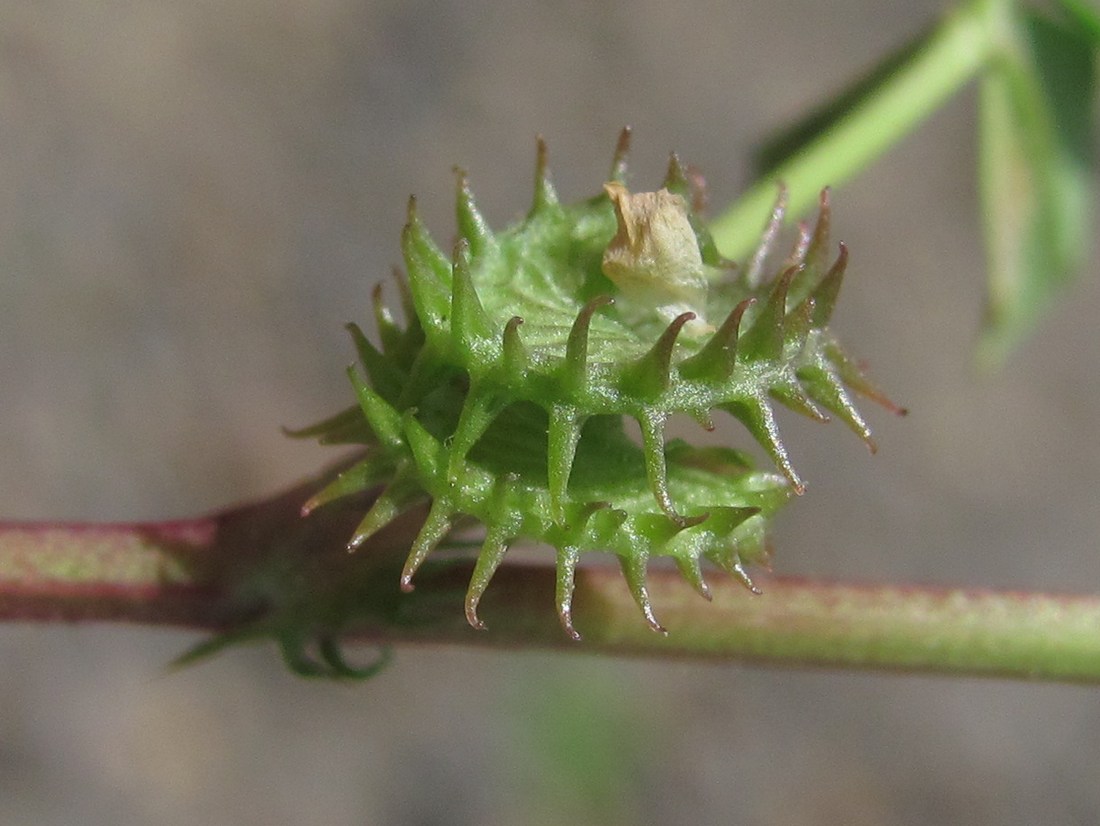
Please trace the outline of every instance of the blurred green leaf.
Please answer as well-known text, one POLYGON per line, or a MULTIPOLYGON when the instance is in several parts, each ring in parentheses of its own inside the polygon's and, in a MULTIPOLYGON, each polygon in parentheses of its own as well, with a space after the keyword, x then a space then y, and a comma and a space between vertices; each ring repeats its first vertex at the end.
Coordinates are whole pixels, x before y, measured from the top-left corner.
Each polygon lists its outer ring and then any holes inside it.
POLYGON ((1063 10, 1077 28, 1081 35, 1088 38, 1095 44, 1100 44, 1100 11, 1087 0, 1061 0, 1061 6, 1063 10))
POLYGON ((985 362, 996 364, 1029 331, 1052 298, 1080 268, 1086 258, 1094 187, 1093 105, 1096 81, 1094 47, 1080 33, 1029 11, 1014 19, 1015 29, 983 77, 981 94, 980 157, 981 187, 989 268, 988 314, 980 354, 985 362))

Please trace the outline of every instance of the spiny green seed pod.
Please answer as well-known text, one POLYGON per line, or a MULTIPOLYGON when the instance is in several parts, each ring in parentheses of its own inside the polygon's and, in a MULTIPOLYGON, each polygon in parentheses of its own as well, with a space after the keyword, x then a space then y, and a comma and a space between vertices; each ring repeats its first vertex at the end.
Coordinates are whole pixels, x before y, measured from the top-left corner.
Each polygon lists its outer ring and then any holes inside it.
POLYGON ((363 368, 349 370, 358 405, 301 434, 367 445, 368 455, 303 507, 306 513, 334 499, 377 485, 383 489, 348 544, 352 550, 407 509, 428 500, 431 507, 406 561, 400 586, 411 591, 416 570, 461 516, 475 518, 486 530, 466 599, 467 620, 478 628, 477 603, 512 542, 534 541, 557 549, 557 610, 566 633, 579 639, 570 614, 575 570, 581 554, 600 550, 617 555, 632 593, 652 628, 660 630, 645 587, 649 558, 670 556, 697 591, 708 596, 700 561, 706 558, 754 589, 745 567, 766 559, 766 521, 790 496, 804 489, 778 433, 773 401, 824 422, 831 411, 873 447, 869 428, 848 394, 850 389, 895 409, 866 379, 827 329, 847 260, 845 248, 829 266, 829 194, 825 192, 814 230, 806 229, 777 277, 762 283, 761 273, 784 213, 781 198, 757 254, 743 271, 720 259, 696 209, 687 177, 675 155, 659 191, 631 194, 625 183, 629 132, 624 129, 604 192, 574 207, 560 204, 548 175, 545 145, 539 140, 534 203, 524 221, 495 234, 478 211, 464 173, 458 173, 457 209, 458 241, 449 257, 431 240, 411 199, 401 243, 408 281, 397 278, 408 324, 399 328, 375 289, 374 306, 381 349, 350 325, 363 368), (780 473, 757 471, 741 452, 664 441, 665 422, 672 413, 688 414, 709 429, 714 409, 739 419, 773 459, 780 473), (641 446, 624 433, 624 416, 638 421, 641 446))

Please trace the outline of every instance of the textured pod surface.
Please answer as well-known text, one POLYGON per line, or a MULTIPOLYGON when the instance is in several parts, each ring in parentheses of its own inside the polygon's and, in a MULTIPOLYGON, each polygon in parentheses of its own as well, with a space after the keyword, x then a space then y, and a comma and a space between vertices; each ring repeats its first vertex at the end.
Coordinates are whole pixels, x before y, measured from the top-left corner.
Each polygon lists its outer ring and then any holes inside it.
POLYGON ((484 526, 485 537, 466 599, 467 618, 478 628, 478 602, 511 543, 541 542, 557 550, 557 609, 565 632, 575 637, 571 607, 575 567, 584 552, 613 552, 648 623, 660 631, 645 585, 649 559, 669 556, 700 594, 708 594, 700 563, 707 559, 754 589, 745 567, 766 560, 765 527, 770 516, 803 486, 778 432, 774 402, 823 421, 835 414, 873 448, 869 428, 851 398, 852 390, 896 410, 843 352, 827 328, 848 259, 843 245, 832 260, 828 192, 824 193, 815 227, 803 227, 796 245, 773 278, 763 277, 783 213, 782 196, 758 252, 742 270, 720 259, 694 204, 700 201, 675 155, 658 191, 630 193, 626 180, 629 133, 624 129, 604 192, 575 206, 562 206, 548 176, 546 147, 539 141, 534 202, 524 221, 495 234, 478 211, 464 172, 457 175, 457 241, 448 255, 431 239, 411 199, 401 244, 407 276, 397 276, 407 324, 399 327, 376 289, 374 301, 380 348, 353 325, 349 326, 362 364, 349 370, 358 405, 300 434, 369 446, 368 456, 304 506, 304 512, 368 487, 383 489, 348 543, 352 550, 408 509, 430 501, 428 515, 408 554, 400 585, 410 591, 418 568, 460 517, 472 517, 484 526), (685 413, 710 428, 714 410, 736 417, 774 461, 777 472, 756 470, 741 452, 723 448, 697 448, 663 436, 668 416, 685 413), (624 416, 638 422, 641 445, 625 435, 624 416))

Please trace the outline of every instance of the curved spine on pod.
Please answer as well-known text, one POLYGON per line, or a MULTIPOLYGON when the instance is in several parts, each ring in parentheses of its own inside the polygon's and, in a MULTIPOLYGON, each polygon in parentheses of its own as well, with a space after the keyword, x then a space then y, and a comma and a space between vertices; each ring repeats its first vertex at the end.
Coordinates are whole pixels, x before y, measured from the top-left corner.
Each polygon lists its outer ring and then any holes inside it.
POLYGON ((873 448, 870 429, 852 399, 853 392, 900 414, 837 343, 828 327, 849 260, 843 243, 831 255, 831 195, 823 191, 815 225, 804 225, 775 277, 765 277, 784 218, 786 198, 782 189, 757 251, 740 270, 720 257, 700 215, 706 199, 701 177, 672 157, 659 190, 632 194, 627 188, 630 130, 622 130, 602 194, 572 206, 562 205, 551 183, 546 143, 538 138, 533 203, 523 221, 494 233, 479 210, 466 172, 456 168, 456 243, 449 259, 432 240, 411 198, 400 243, 407 277, 398 279, 406 326, 400 327, 376 288, 371 300, 381 347, 354 325, 348 325, 362 368, 348 370, 357 406, 298 434, 368 445, 368 454, 302 507, 304 514, 372 486, 382 488, 349 542, 351 550, 416 504, 431 502, 426 518, 410 549, 398 582, 405 591, 460 516, 483 524, 485 533, 465 599, 466 618, 479 629, 481 600, 512 543, 533 541, 555 548, 557 612, 565 634, 575 639, 573 600, 577 564, 589 552, 613 553, 646 623, 663 634, 645 582, 650 560, 670 557, 693 589, 710 599, 702 565, 705 559, 758 593, 747 569, 767 561, 766 525, 778 508, 805 488, 780 434, 774 403, 821 421, 836 416, 873 448), (776 465, 776 472, 754 470, 743 454, 724 448, 696 448, 664 437, 669 416, 686 413, 710 429, 712 410, 722 410, 741 422, 776 465), (628 436, 622 423, 630 418, 640 427, 640 445, 628 436))

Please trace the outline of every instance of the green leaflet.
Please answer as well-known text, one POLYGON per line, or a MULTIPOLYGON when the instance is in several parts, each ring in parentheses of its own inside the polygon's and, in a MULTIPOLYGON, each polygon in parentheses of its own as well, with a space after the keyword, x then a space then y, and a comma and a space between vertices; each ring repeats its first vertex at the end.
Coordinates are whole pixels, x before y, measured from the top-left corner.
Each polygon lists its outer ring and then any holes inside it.
POLYGON ((981 89, 980 154, 981 190, 989 268, 989 294, 982 357, 995 365, 1028 332, 1056 294, 1076 275, 1087 256, 1095 187, 1094 122, 1096 83, 1096 13, 1086 7, 1068 4, 1078 25, 1075 29, 1026 9, 1014 17, 1004 44, 983 76, 981 89))
POLYGON ((1063 11, 1070 21, 1076 28, 1080 35, 1088 38, 1092 43, 1094 47, 1100 44, 1100 10, 1087 0, 1061 0, 1060 5, 1063 11))
POLYGON ((466 618, 479 628, 478 603, 511 544, 524 540, 556 549, 558 613, 566 633, 579 639, 572 620, 573 579, 580 557, 592 551, 618 556, 628 585, 650 626, 661 631, 646 590, 646 568, 653 557, 669 557, 699 593, 708 594, 700 563, 706 559, 753 588, 746 567, 766 560, 765 528, 770 517, 802 484, 777 430, 774 402, 824 421, 831 412, 871 445, 870 432, 849 391, 868 396, 896 411, 843 352, 827 328, 848 257, 844 249, 831 261, 828 192, 823 194, 816 227, 805 230, 776 278, 762 278, 765 257, 783 214, 779 208, 763 248, 743 270, 722 262, 696 213, 687 177, 674 155, 661 192, 630 194, 625 187, 628 132, 623 130, 605 192, 577 205, 562 206, 549 179, 545 145, 539 143, 534 204, 524 221, 494 234, 479 213, 464 173, 457 186, 458 242, 449 256, 439 249, 420 220, 413 200, 401 239, 408 289, 401 288, 408 324, 401 329, 374 293, 381 349, 352 327, 363 368, 349 371, 361 417, 353 423, 346 412, 304 432, 331 442, 359 441, 369 446, 369 455, 305 505, 307 511, 371 486, 383 489, 349 541, 353 549, 409 508, 430 502, 429 514, 412 545, 399 582, 411 591, 417 570, 459 517, 474 517, 486 534, 466 597, 466 618), (663 437, 668 416, 686 413, 709 428, 713 411, 723 411, 740 420, 773 460, 779 472, 754 470, 746 456, 732 449, 695 447, 663 437), (624 416, 637 421, 643 437, 639 446, 624 433, 624 416))

